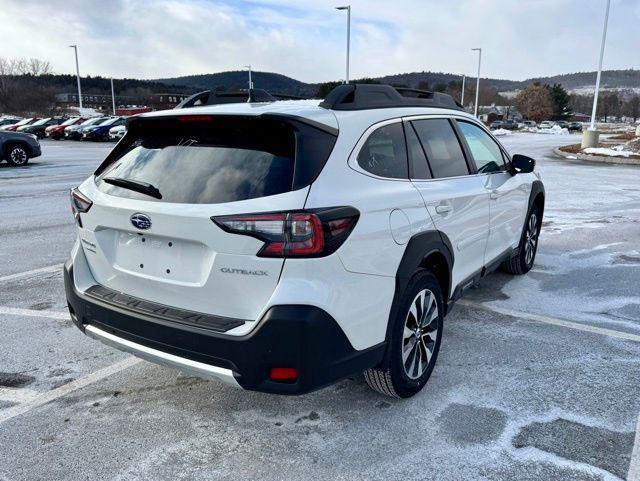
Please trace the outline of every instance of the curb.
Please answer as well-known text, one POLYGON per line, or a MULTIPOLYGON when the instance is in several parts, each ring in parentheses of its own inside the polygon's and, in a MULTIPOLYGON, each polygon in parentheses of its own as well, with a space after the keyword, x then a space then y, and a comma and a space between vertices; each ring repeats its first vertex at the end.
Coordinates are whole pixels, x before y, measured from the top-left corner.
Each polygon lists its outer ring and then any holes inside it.
POLYGON ((556 156, 573 161, 577 160, 582 161, 602 163, 628 165, 640 166, 640 159, 628 158, 620 157, 602 156, 583 154, 575 154, 562 151, 560 146, 553 151, 556 156))

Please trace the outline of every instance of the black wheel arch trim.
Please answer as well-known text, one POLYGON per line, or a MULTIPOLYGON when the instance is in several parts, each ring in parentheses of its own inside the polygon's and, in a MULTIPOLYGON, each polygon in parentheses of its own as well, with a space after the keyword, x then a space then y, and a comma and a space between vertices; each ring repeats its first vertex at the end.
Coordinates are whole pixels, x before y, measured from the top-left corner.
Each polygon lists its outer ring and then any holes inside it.
POLYGON ((528 211, 530 211, 536 199, 541 193, 542 197, 542 206, 541 218, 544 212, 545 198, 545 191, 543 183, 539 180, 535 180, 532 184, 528 205, 528 211))
MULTIPOLYGON (((400 300, 410 280, 419 269, 423 261, 435 253, 442 255, 446 261, 448 270, 448 280, 447 293, 443 292, 443 296, 450 297, 451 290, 452 271, 455 259, 452 245, 447 235, 439 230, 431 230, 413 235, 408 242, 396 273, 395 291, 388 319, 385 339, 388 347, 393 323, 400 307, 400 300)), ((381 365, 386 366, 388 362, 389 349, 387 349, 381 365)), ((446 314, 448 299, 442 298, 446 314)))

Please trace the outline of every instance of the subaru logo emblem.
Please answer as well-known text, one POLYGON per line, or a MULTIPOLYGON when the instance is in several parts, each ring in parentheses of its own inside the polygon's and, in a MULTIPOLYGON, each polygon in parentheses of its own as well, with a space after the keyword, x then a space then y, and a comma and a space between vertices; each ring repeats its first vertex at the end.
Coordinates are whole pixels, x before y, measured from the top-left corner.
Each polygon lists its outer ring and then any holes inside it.
POLYGON ((150 228, 152 224, 150 217, 145 214, 139 213, 135 213, 130 218, 131 224, 135 227, 142 230, 146 230, 150 228))

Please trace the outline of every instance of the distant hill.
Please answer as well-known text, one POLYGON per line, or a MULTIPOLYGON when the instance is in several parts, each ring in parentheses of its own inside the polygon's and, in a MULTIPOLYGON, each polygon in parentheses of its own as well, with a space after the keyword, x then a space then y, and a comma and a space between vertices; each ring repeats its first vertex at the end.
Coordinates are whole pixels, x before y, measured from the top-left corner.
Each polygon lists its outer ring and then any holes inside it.
MULTIPOLYGON (((247 88, 248 84, 248 72, 246 71, 229 71, 210 74, 194 75, 163 79, 159 79, 155 81, 171 85, 182 85, 193 88, 197 90, 216 89, 224 90, 233 89, 247 88)), ((313 84, 308 84, 280 74, 267 72, 252 72, 252 80, 256 88, 264 89, 270 92, 304 96, 313 95, 317 89, 313 84)))
MULTIPOLYGON (((566 74, 528 79, 523 81, 517 81, 505 79, 481 78, 482 84, 491 86, 499 92, 506 92, 524 88, 535 82, 552 84, 560 83, 569 90, 595 85, 596 71, 566 74)), ((217 89, 246 88, 248 80, 248 75, 246 71, 230 71, 217 73, 160 79, 155 81, 171 85, 182 85, 197 89, 217 89)), ((311 96, 316 93, 320 84, 316 83, 306 83, 277 73, 261 72, 253 72, 253 80, 255 88, 262 88, 272 92, 294 95, 311 96)), ((445 84, 462 81, 461 75, 449 73, 423 71, 388 75, 375 78, 379 82, 392 84, 403 85, 414 88, 425 82, 432 87, 438 84, 445 84)), ((601 83, 603 87, 614 89, 640 89, 640 70, 630 69, 626 70, 611 70, 603 71, 601 83)), ((473 81, 474 77, 469 77, 467 81, 473 81)))

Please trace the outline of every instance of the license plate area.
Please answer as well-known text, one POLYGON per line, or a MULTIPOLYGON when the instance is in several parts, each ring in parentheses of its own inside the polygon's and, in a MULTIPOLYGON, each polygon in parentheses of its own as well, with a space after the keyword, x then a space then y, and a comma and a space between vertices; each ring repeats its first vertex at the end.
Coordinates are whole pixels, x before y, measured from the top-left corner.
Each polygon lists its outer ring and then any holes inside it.
POLYGON ((117 231, 115 235, 115 243, 112 262, 114 268, 129 274, 171 282, 201 285, 205 283, 213 261, 214 254, 208 247, 201 243, 162 236, 117 231))

